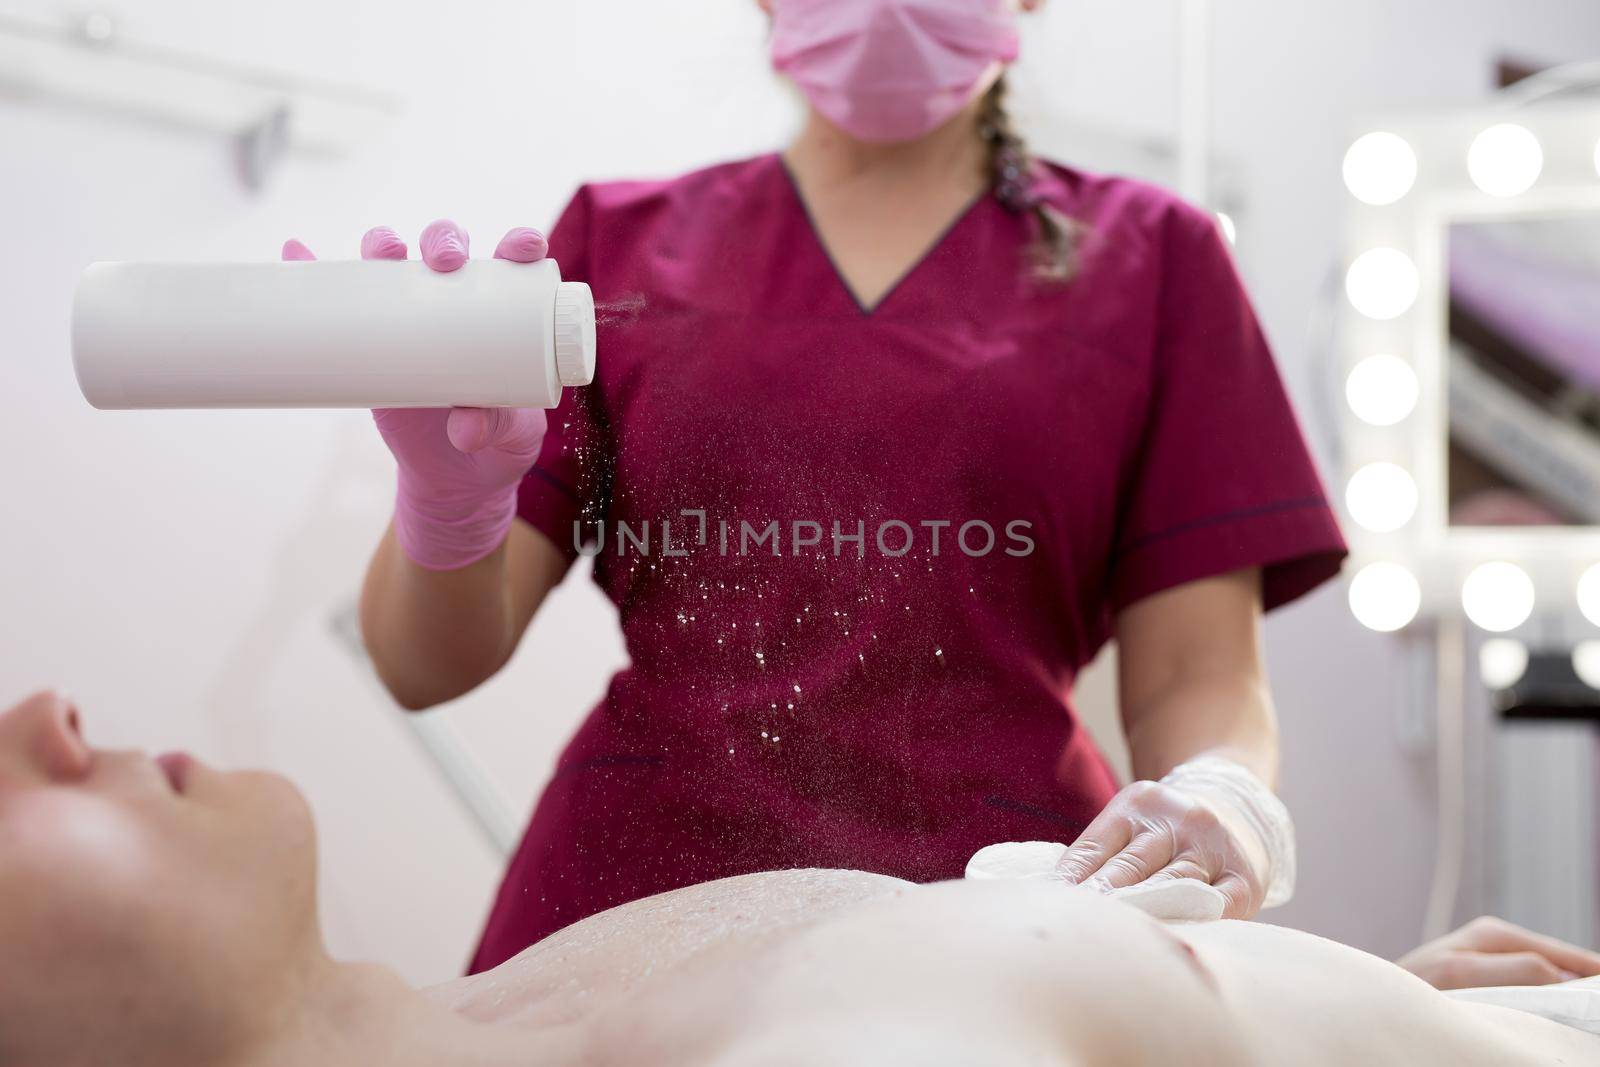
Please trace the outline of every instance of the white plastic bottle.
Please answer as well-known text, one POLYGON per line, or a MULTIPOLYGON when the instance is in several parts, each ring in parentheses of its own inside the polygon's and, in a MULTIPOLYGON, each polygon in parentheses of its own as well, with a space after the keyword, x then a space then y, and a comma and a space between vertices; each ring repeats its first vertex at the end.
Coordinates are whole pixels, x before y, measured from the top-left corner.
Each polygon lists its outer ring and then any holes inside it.
POLYGON ((555 261, 525 264, 496 260, 470 260, 454 273, 439 274, 418 261, 313 261, 234 264, 96 263, 85 271, 76 290, 72 326, 73 359, 80 388, 91 405, 104 409, 185 408, 555 407, 563 386, 589 385, 595 370, 595 310, 588 285, 562 281, 555 261))

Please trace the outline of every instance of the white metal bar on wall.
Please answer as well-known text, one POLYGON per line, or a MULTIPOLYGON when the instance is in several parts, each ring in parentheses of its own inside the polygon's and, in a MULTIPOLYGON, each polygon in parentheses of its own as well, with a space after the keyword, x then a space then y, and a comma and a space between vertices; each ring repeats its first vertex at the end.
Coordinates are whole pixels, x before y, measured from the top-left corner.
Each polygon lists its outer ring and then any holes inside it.
POLYGON ((278 114, 289 114, 286 148, 321 155, 338 155, 378 124, 403 112, 402 98, 388 91, 300 75, 171 48, 155 42, 125 36, 108 14, 96 14, 50 21, 0 9, 0 95, 23 101, 44 101, 113 114, 162 126, 231 136, 243 134, 278 114))
POLYGON ((514 809, 500 785, 450 723, 447 712, 406 713, 396 705, 367 657, 360 635, 356 607, 351 602, 330 619, 334 638, 351 655, 374 695, 375 704, 398 716, 461 802, 489 843, 503 859, 511 854, 519 840, 519 828, 514 809))

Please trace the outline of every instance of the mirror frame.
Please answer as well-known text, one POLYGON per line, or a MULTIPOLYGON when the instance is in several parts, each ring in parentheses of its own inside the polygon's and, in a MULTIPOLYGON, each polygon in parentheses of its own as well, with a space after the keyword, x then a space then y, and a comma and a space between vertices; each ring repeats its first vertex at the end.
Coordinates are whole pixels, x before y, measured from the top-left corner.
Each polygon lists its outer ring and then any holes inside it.
POLYGON ((1393 204, 1372 207, 1349 194, 1340 290, 1338 403, 1342 446, 1334 487, 1352 552, 1348 576, 1379 560, 1401 564, 1416 578, 1421 591, 1418 620, 1460 613, 1462 583, 1477 565, 1502 559, 1519 565, 1534 581, 1535 603, 1532 616, 1518 631, 1550 622, 1562 626, 1584 622, 1574 594, 1579 576, 1600 562, 1600 527, 1452 527, 1448 525, 1448 281, 1446 258, 1450 227, 1457 222, 1551 215, 1600 214, 1600 105, 1587 102, 1514 107, 1507 106, 1387 118, 1361 124, 1350 139, 1381 130, 1403 138, 1417 155, 1417 179, 1407 194, 1393 204), (1511 122, 1535 134, 1545 157, 1539 178, 1528 191, 1509 198, 1485 193, 1474 184, 1467 166, 1468 151, 1484 129, 1511 122), (1420 386, 1416 409, 1395 425, 1380 428, 1359 419, 1345 399, 1346 377, 1363 358, 1380 353, 1398 356, 1413 368, 1420 386), (1418 485, 1418 505, 1412 519, 1395 532, 1379 533, 1362 528, 1351 518, 1344 498, 1350 477, 1366 463, 1391 462, 1410 472, 1418 485), (1364 252, 1385 247, 1403 252, 1418 269, 1418 297, 1406 312, 1386 321, 1367 317, 1353 306, 1344 285, 1352 265, 1364 252))

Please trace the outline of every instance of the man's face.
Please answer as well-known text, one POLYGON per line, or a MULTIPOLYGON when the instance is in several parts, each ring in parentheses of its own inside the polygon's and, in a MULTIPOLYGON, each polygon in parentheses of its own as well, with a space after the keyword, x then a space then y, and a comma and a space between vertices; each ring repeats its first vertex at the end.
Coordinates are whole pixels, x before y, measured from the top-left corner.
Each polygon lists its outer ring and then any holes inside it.
POLYGON ((192 1049, 197 1056, 244 1038, 241 1004, 274 996, 321 938, 316 928, 314 835, 307 807, 292 786, 275 775, 254 772, 222 773, 180 755, 154 759, 140 752, 95 750, 83 738, 77 708, 59 695, 44 692, 0 713, 0 1021, 0 1062, 69 1064, 99 1048, 104 1062, 133 1062, 130 1049, 192 1049))

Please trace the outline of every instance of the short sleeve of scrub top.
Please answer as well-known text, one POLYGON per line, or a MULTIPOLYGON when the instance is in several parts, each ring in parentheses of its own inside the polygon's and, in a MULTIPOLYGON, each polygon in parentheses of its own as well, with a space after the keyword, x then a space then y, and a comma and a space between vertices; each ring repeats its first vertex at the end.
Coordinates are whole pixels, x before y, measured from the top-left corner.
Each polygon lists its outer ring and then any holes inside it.
POLYGON ((1298 597, 1338 572, 1343 546, 1275 363, 1219 227, 1206 214, 1179 208, 1166 232, 1147 417, 1111 562, 1111 609, 1120 609, 1151 594, 1206 577, 1248 567, 1261 567, 1264 608, 1269 610, 1298 597))

